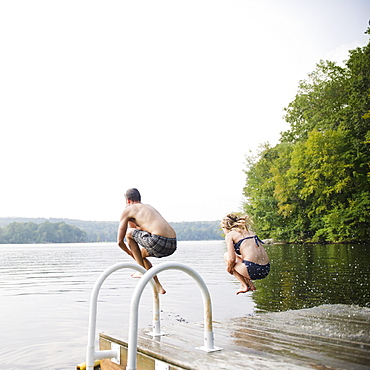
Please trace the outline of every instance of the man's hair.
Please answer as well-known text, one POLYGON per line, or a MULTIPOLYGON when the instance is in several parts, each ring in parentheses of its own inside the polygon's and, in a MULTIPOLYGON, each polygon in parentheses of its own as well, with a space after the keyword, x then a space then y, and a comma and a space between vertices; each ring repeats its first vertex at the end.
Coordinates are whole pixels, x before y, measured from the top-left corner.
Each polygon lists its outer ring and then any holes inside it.
POLYGON ((129 200, 139 202, 141 202, 141 196, 139 192, 136 188, 130 188, 132 189, 128 189, 125 194, 126 199, 129 200))

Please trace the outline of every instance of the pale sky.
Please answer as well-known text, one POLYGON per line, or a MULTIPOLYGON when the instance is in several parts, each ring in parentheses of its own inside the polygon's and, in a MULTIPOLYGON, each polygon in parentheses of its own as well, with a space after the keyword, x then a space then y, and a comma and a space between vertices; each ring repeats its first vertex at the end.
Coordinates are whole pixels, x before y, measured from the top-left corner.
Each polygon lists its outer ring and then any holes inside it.
POLYGON ((219 220, 228 212, 240 210, 245 179, 245 156, 264 142, 277 145, 281 132, 289 128, 283 120, 283 110, 294 98, 300 80, 305 79, 321 58, 340 62, 348 58, 348 50, 367 45, 368 36, 364 34, 370 17, 370 0, 137 0, 101 1, 9 0, 0 2, 0 98, 1 146, 0 217, 46 217, 116 221, 124 207, 124 192, 131 187, 139 188, 143 202, 155 206, 169 222, 219 220))

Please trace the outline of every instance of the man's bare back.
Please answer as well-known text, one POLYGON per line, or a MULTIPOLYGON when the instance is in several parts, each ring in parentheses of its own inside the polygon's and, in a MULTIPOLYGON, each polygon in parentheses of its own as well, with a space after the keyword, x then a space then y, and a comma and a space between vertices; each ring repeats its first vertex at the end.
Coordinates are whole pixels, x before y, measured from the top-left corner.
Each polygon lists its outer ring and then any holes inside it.
POLYGON ((161 215, 155 208, 147 204, 135 203, 128 206, 127 207, 122 214, 120 222, 131 222, 136 225, 136 228, 146 231, 153 234, 170 238, 176 238, 176 233, 172 227, 161 215))

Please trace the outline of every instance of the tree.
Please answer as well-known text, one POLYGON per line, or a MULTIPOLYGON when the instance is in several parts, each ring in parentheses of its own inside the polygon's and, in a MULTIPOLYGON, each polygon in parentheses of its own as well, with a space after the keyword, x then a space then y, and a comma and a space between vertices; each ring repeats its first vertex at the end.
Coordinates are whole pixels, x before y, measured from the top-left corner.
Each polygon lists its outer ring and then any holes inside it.
POLYGON ((315 129, 308 134, 307 140, 296 144, 292 153, 291 163, 291 167, 287 172, 287 176, 294 188, 289 188, 288 192, 292 192, 296 194, 296 199, 303 201, 297 202, 300 209, 304 211, 305 218, 307 222, 305 239, 313 241, 326 240, 329 236, 328 232, 331 227, 325 221, 325 215, 329 214, 337 205, 345 204, 348 196, 348 185, 351 181, 351 173, 353 169, 352 156, 349 154, 346 131, 329 129, 324 132, 320 132, 315 129))
POLYGON ((326 61, 321 61, 316 65, 316 70, 309 74, 306 80, 300 81, 297 95, 293 101, 285 109, 285 117, 286 122, 290 123, 290 129, 282 134, 281 140, 293 143, 297 141, 306 140, 310 131, 314 129, 321 131, 338 128, 343 122, 348 104, 348 96, 349 92, 348 85, 349 70, 338 66, 334 62, 326 61))
POLYGON ((345 67, 339 67, 333 62, 321 61, 305 81, 300 81, 298 93, 286 109, 285 119, 291 127, 281 135, 280 143, 272 148, 266 144, 255 159, 248 159, 244 192, 246 198, 245 209, 255 221, 256 228, 262 232, 270 231, 270 236, 287 241, 365 241, 369 239, 370 221, 370 118, 370 42, 366 47, 353 50, 345 67))
POLYGON ((264 144, 260 146, 258 156, 246 156, 247 164, 247 170, 245 171, 248 180, 244 188, 243 193, 246 199, 244 207, 247 214, 251 215, 254 221, 255 232, 258 232, 261 237, 271 238, 271 236, 280 237, 284 229, 282 226, 284 222, 283 218, 279 217, 277 206, 277 200, 274 196, 274 189, 273 176, 271 168, 278 155, 278 148, 272 149, 269 144, 264 144))

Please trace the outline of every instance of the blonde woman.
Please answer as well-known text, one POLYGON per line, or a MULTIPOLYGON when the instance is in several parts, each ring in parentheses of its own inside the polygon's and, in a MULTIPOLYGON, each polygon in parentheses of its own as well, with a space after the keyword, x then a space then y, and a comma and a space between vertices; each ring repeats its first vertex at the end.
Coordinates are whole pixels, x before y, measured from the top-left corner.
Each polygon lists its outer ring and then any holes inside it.
POLYGON ((236 277, 241 284, 241 288, 235 294, 244 293, 250 290, 256 290, 252 280, 263 279, 268 275, 270 268, 269 258, 265 249, 262 245, 263 243, 254 233, 250 231, 250 221, 248 216, 241 216, 235 213, 231 213, 224 217, 220 225, 223 230, 227 247, 227 251, 224 256, 228 272, 236 277))

